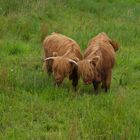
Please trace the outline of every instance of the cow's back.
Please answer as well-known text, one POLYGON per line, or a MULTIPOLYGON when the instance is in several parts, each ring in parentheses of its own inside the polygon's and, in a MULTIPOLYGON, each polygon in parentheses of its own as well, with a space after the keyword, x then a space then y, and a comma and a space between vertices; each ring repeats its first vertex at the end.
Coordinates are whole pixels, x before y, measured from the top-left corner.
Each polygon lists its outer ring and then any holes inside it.
POLYGON ((52 33, 52 34, 45 38, 44 43, 43 41, 43 45, 46 57, 49 57, 53 55, 53 52, 57 52, 58 56, 60 56, 64 55, 67 51, 73 47, 74 48, 78 58, 82 56, 81 55, 79 52, 80 52, 80 48, 78 44, 73 40, 72 39, 61 34, 56 33, 52 33))
POLYGON ((98 45, 98 48, 102 55, 101 57, 102 57, 104 68, 112 68, 115 62, 115 53, 114 49, 110 43, 110 39, 111 40, 106 34, 107 33, 102 32, 104 33, 100 33, 95 37, 90 40, 88 44, 88 48, 86 49, 84 54, 84 58, 89 57, 89 54, 90 56, 92 52, 96 50, 95 49, 97 48, 98 45))

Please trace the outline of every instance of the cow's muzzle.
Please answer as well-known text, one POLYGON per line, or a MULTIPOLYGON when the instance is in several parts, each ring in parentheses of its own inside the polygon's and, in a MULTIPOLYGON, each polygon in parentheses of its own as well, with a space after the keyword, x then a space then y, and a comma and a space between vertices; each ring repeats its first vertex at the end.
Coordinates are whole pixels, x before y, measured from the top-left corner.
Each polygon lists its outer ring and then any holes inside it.
POLYGON ((92 83, 92 80, 84 80, 84 82, 87 86, 88 85, 92 83))

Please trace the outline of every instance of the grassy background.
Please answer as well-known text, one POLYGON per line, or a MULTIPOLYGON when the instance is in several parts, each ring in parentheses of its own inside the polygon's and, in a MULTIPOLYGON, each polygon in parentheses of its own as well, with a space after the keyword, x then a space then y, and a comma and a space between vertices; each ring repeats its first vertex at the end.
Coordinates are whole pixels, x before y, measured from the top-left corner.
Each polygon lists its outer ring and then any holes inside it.
POLYGON ((140 53, 140 15, 140 0, 83 0, 0 0, 0 140, 61 140, 63 139, 76 140, 140 140, 140 53), (48 78, 46 74, 42 71, 42 64, 41 59, 43 55, 41 44, 44 37, 54 31, 64 34, 76 40, 80 44, 82 51, 86 48, 88 40, 100 32, 104 31, 112 38, 118 40, 121 47, 117 54, 117 60, 113 72, 113 78, 110 93, 106 94, 101 90, 99 96, 94 96, 92 85, 86 87, 80 80, 76 97, 75 94, 71 89, 71 82, 66 79, 60 88, 55 88, 53 84, 53 78, 48 78))

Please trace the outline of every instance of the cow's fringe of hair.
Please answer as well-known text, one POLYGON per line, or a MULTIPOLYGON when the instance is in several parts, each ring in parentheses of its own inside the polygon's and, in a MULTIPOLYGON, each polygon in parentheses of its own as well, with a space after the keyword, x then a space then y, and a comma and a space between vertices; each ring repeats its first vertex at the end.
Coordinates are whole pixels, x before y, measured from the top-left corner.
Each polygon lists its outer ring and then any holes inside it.
POLYGON ((80 76, 84 79, 88 79, 92 77, 93 79, 94 76, 93 65, 85 59, 85 60, 80 61, 78 64, 78 72, 80 76))
POLYGON ((60 58, 64 60, 63 61, 59 61, 59 67, 62 68, 58 70, 60 70, 59 73, 59 74, 64 76, 68 76, 70 72, 69 63, 68 65, 69 61, 68 63, 67 59, 60 58))

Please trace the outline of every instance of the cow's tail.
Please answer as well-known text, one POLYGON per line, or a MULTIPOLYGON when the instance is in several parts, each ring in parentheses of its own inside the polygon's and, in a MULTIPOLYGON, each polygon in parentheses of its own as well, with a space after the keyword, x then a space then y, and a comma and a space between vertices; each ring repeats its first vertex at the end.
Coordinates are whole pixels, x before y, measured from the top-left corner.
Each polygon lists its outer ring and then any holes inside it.
POLYGON ((119 48, 120 47, 118 43, 115 41, 111 40, 110 43, 113 47, 115 51, 116 52, 119 48))

